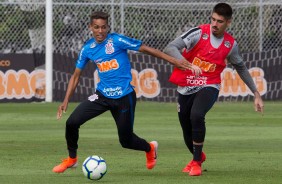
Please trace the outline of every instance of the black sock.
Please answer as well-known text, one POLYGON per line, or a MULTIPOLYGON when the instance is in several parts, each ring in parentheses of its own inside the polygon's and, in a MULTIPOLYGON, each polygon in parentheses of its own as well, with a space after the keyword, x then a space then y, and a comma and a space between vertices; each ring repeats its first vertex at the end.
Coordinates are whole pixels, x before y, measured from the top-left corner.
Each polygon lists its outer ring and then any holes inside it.
POLYGON ((68 150, 69 152, 69 157, 72 158, 76 158, 77 156, 77 151, 75 150, 68 150))
POLYGON ((195 145, 194 143, 193 148, 194 151, 193 156, 193 160, 197 161, 201 161, 201 157, 203 145, 195 145))

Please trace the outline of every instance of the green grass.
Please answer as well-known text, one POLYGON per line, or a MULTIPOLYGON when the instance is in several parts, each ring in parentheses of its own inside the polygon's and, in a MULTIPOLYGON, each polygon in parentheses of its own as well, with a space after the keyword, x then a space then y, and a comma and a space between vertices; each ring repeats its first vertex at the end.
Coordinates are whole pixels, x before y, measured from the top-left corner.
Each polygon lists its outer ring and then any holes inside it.
POLYGON ((159 142, 159 158, 157 166, 152 170, 147 170, 145 166, 145 153, 126 149, 121 147, 118 141, 116 126, 110 113, 106 113, 86 123, 80 128, 79 151, 80 166, 75 170, 68 170, 62 174, 51 173, 53 166, 59 163, 61 159, 67 156, 64 134, 65 121, 77 104, 73 103, 69 105, 68 111, 59 122, 56 118, 57 103, 1 103, 0 108, 0 183, 7 184, 23 183, 58 184, 62 183, 66 184, 99 183, 130 184, 180 184, 184 183, 195 184, 239 184, 252 183, 257 184, 282 183, 282 140, 281 135, 282 129, 281 102, 266 102, 264 117, 253 111, 253 103, 226 103, 218 102, 206 117, 207 125, 207 132, 204 150, 207 155, 207 159, 203 166, 204 171, 202 177, 191 177, 180 171, 190 161, 191 157, 184 144, 181 131, 176 112, 176 104, 166 103, 138 102, 135 119, 135 133, 148 141, 155 140, 159 142), (89 180, 84 177, 81 170, 81 164, 86 157, 95 154, 102 156, 107 162, 108 172, 102 180, 96 181, 89 180))

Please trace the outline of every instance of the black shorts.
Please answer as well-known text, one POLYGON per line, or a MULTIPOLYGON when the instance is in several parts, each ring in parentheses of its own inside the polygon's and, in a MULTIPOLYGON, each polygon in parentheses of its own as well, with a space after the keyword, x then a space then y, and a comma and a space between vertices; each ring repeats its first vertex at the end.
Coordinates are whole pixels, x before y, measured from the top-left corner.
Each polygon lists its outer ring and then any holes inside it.
POLYGON ((78 130, 82 124, 91 119, 109 110, 115 120, 118 131, 119 140, 122 146, 126 148, 145 151, 150 151, 150 145, 143 139, 139 137, 135 134, 133 132, 134 116, 136 103, 136 95, 135 91, 134 91, 123 97, 118 99, 113 99, 107 98, 97 91, 96 93, 92 95, 89 99, 79 104, 73 112, 68 119, 66 123, 66 137, 68 149, 73 152, 78 148, 78 143, 77 145, 79 131, 78 130))
POLYGON ((79 104, 78 106, 73 112, 70 117, 70 118, 75 120, 74 122, 79 126, 86 122, 87 121, 109 110, 110 110, 111 113, 118 127, 121 127, 126 126, 128 130, 128 128, 133 129, 134 118, 136 103, 136 95, 135 91, 134 91, 123 97, 118 99, 114 99, 108 98, 103 95, 98 91, 96 91, 96 93, 92 95, 85 101, 79 104))

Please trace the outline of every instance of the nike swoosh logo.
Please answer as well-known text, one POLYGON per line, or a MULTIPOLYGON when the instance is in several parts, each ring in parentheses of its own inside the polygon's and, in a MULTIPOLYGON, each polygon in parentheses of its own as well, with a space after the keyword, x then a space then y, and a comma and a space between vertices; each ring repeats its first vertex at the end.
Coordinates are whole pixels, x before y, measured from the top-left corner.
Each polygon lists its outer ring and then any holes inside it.
POLYGON ((157 151, 155 147, 154 153, 155 157, 154 155, 154 159, 157 159, 157 151))
POLYGON ((122 109, 121 112, 124 113, 128 111, 128 109, 122 109))

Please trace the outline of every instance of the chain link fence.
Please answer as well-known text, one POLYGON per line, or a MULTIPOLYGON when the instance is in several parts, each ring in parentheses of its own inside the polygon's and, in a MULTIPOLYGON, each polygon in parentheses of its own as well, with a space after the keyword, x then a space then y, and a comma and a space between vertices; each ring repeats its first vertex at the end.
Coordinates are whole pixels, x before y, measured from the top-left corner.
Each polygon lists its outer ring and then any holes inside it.
MULTIPOLYGON (((89 28, 89 15, 94 11, 100 10, 108 12, 110 16, 109 23, 111 27, 111 31, 123 34, 142 40, 147 45, 163 50, 168 43, 190 28, 210 22, 212 8, 219 1, 209 0, 88 0, 53 0, 53 95, 53 101, 61 101, 65 94, 70 76, 74 68, 74 62, 84 42, 92 37, 89 28)), ((232 6, 234 11, 232 24, 228 31, 236 38, 242 52, 242 56, 248 68, 253 71, 253 78, 261 91, 265 100, 273 100, 282 99, 282 72, 282 0, 231 0, 227 2, 232 6)), ((45 69, 45 8, 46 0, 0 0, 0 68, 0 80, 4 87, 8 84, 7 72, 8 67, 15 70, 19 70, 26 65, 32 64, 38 72, 45 69), (13 65, 15 60, 20 61, 18 66, 13 65), (31 61, 26 61, 27 56, 31 61)), ((133 81, 138 99, 146 101, 175 102, 177 97, 175 86, 167 81, 174 67, 162 60, 136 52, 129 52, 132 69, 133 81), (155 73, 151 71, 159 71, 155 73)), ((219 101, 250 101, 253 97, 251 93, 244 91, 245 86, 238 86, 240 82, 235 73, 227 68, 228 78, 223 80, 235 79, 233 84, 227 85, 227 92, 220 94, 219 101)), ((92 72, 96 70, 94 65, 88 65, 83 74, 73 97, 72 101, 82 101, 92 94, 98 80, 92 72)), ((40 100, 45 98, 45 79, 40 79, 35 90, 35 94, 40 91, 40 100)), ((20 98, 0 89, 0 99, 20 98)), ((15 73, 15 80, 20 73, 15 73)), ((19 85, 14 86, 21 91, 19 85)))
MULTIPOLYGON (((218 1, 208 0, 191 0, 188 2, 185 0, 81 0, 53 0, 53 38, 54 52, 63 53, 77 53, 85 41, 91 37, 88 27, 90 13, 97 10, 102 10, 110 13, 110 23, 112 31, 124 34, 142 40, 148 45, 162 50, 171 41, 177 36, 192 27, 205 23, 209 23, 212 8, 218 1)), ((231 0, 227 2, 233 7, 234 13, 232 24, 228 31, 236 38, 243 53, 251 52, 265 51, 282 47, 282 0, 231 0)), ((2 0, 0 3, 0 53, 21 53, 44 52, 45 48, 45 0, 2 0)))

